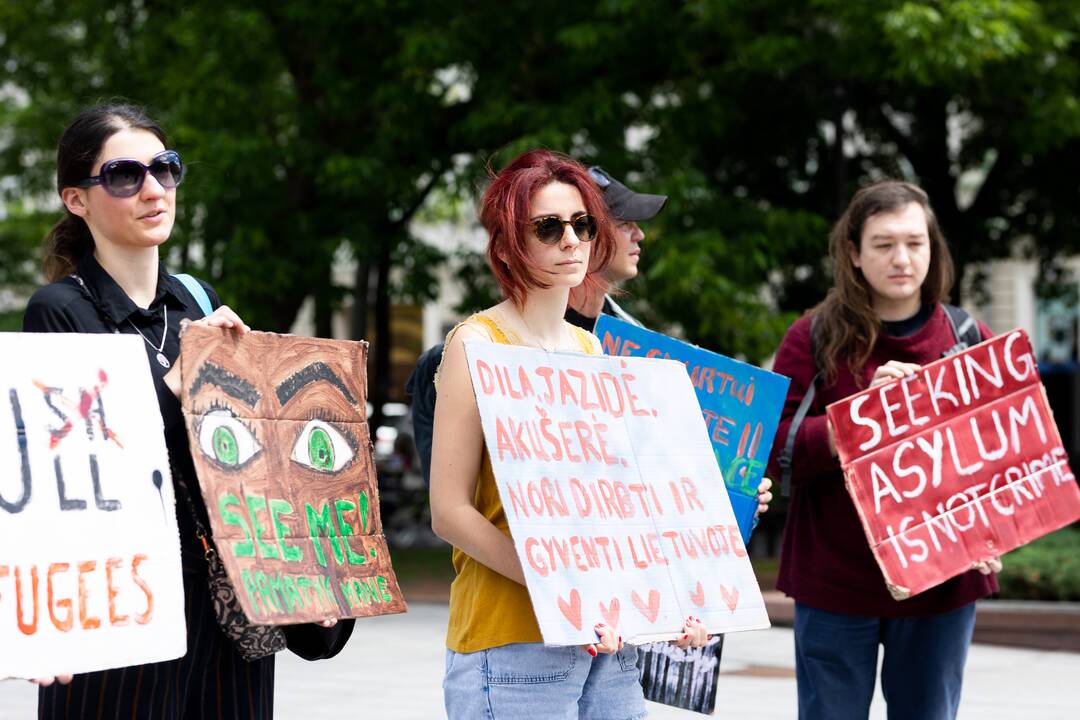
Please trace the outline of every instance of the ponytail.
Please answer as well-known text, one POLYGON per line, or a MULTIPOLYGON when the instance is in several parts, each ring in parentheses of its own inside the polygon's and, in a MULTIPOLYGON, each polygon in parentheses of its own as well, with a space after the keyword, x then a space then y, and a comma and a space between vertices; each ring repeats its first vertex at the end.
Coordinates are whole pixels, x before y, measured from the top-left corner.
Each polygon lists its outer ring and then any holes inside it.
POLYGON ((42 267, 46 282, 54 282, 74 272, 76 265, 83 256, 91 252, 94 246, 92 237, 86 224, 80 217, 66 211, 64 216, 49 232, 45 237, 42 267))

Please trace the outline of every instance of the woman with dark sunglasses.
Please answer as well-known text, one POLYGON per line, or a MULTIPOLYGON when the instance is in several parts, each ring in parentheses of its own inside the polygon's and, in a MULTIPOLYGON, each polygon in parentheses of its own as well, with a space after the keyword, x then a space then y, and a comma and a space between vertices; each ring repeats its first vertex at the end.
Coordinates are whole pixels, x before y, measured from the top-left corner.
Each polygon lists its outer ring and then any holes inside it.
MULTIPOLYGON (((163 421, 174 481, 184 477, 194 509, 187 505, 180 487, 176 493, 181 545, 188 645, 186 654, 177 660, 59 678, 60 682, 39 681, 39 718, 123 717, 128 718, 272 718, 273 711, 274 656, 248 663, 240 656, 218 626, 210 598, 203 547, 196 536, 193 512, 210 527, 195 474, 179 402, 179 332, 182 319, 243 333, 249 329, 207 284, 198 281, 206 298, 196 298, 182 281, 166 272, 159 259, 159 248, 168 240, 175 220, 176 189, 185 175, 179 153, 167 148, 165 132, 140 109, 127 104, 93 106, 78 116, 64 132, 59 142, 57 184, 66 214, 45 238, 44 273, 50 284, 37 291, 28 302, 23 327, 27 332, 138 333, 144 340, 163 421), (199 301, 209 300, 214 310, 205 318, 199 301)), ((336 653, 348 638, 351 622, 326 632, 306 625, 285 630, 292 650, 311 659, 336 653)))
MULTIPOLYGON (((581 648, 544 646, 492 471, 465 355, 464 342, 475 340, 597 355, 603 352, 596 336, 563 320, 571 287, 594 281, 615 250, 611 219, 599 191, 583 166, 564 156, 546 151, 531 151, 517 158, 494 177, 481 202, 480 219, 490 237, 486 254, 506 300, 467 319, 448 335, 437 384, 430 492, 433 530, 453 545, 453 560, 457 575, 451 588, 444 698, 450 720, 480 718, 600 718, 618 720, 644 717, 645 710, 633 646, 625 646, 612 628, 596 624, 597 642, 581 648)), ((680 646, 703 645, 708 637, 703 625, 689 618, 680 646)))

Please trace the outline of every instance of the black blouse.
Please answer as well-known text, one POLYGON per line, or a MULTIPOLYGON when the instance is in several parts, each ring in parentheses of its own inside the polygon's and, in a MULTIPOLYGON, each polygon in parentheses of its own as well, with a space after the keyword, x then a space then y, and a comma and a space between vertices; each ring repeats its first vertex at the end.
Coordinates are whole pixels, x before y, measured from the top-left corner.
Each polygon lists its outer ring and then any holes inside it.
MULTIPOLYGON (((137 306, 91 254, 79 261, 74 274, 39 289, 30 299, 23 318, 23 331, 28 332, 111 333, 142 334, 164 427, 166 443, 174 472, 183 476, 204 527, 210 527, 191 458, 189 443, 179 401, 162 380, 168 371, 157 359, 158 347, 171 365, 175 363, 180 351, 179 332, 181 319, 202 319, 203 313, 197 302, 181 282, 160 268, 155 298, 146 310, 137 306)), ((189 510, 178 487, 176 497, 184 572, 204 572, 206 567, 201 544, 195 535, 195 527, 189 510)), ((207 291, 214 308, 221 304, 213 288, 199 281, 207 291)))

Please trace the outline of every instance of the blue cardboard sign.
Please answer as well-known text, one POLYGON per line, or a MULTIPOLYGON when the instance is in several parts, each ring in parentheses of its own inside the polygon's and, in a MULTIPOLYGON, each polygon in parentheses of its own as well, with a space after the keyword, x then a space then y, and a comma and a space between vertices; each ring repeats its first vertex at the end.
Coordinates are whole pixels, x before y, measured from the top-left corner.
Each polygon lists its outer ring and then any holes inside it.
POLYGON ((685 364, 696 393, 744 542, 748 542, 754 523, 757 487, 762 480, 789 385, 788 378, 603 314, 596 323, 595 331, 607 355, 674 359, 685 364))

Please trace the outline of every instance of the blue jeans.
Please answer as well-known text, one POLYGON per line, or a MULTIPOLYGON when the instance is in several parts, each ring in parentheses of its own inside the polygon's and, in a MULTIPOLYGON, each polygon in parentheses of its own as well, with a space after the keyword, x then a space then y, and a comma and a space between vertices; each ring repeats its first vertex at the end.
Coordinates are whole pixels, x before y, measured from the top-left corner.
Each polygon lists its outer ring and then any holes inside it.
POLYGON ((799 709, 799 720, 867 720, 876 680, 878 645, 883 645, 882 688, 890 720, 954 720, 958 709, 965 661, 975 621, 975 603, 950 612, 932 616, 909 618, 877 618, 829 612, 796 603, 794 628, 799 709))
POLYGON ((449 720, 563 719, 568 720, 638 720, 646 715, 643 694, 636 665, 637 649, 629 644, 615 654, 602 654, 594 658, 578 647, 549 647, 539 643, 517 643, 466 654, 446 650, 446 671, 443 682, 445 706, 449 720))

